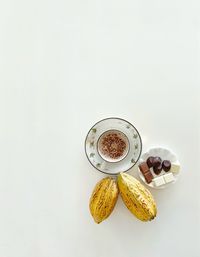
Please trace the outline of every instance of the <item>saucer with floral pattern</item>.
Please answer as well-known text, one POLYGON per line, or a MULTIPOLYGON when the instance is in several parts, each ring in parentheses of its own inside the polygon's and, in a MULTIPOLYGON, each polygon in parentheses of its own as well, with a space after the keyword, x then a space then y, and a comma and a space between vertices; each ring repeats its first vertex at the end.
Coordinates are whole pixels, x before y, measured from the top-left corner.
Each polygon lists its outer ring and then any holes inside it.
POLYGON ((106 118, 96 123, 89 131, 86 137, 85 142, 85 152, 88 159, 92 166, 102 173, 113 175, 117 175, 121 172, 125 172, 129 170, 136 164, 140 157, 142 150, 142 142, 141 137, 137 129, 129 122, 123 119, 119 118, 106 118), (127 139, 129 144, 129 148, 127 154, 120 160, 116 162, 111 162, 104 159, 99 153, 98 146, 98 142, 101 135, 110 130, 115 130, 120 132, 124 134, 127 139))

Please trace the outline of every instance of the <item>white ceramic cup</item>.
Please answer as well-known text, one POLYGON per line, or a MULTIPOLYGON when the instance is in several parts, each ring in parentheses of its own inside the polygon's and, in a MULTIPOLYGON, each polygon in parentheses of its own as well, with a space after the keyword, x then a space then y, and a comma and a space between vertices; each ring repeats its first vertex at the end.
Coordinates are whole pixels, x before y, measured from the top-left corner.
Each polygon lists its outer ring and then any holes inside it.
MULTIPOLYGON (((128 139, 126 135, 122 132, 118 130, 112 129, 113 130, 108 130, 106 131, 102 134, 100 136, 97 143, 97 149, 99 154, 105 161, 115 163, 113 162, 118 162, 122 160, 126 157, 128 153, 130 148, 130 144, 128 139), (121 142, 125 144, 125 148, 120 156, 116 157, 111 157, 111 155, 104 150, 103 142, 104 142, 106 138, 112 137, 112 135, 115 135, 121 142)), ((112 148, 117 150, 119 146, 120 143, 112 141, 112 139, 111 138, 111 143, 110 145, 112 148)))

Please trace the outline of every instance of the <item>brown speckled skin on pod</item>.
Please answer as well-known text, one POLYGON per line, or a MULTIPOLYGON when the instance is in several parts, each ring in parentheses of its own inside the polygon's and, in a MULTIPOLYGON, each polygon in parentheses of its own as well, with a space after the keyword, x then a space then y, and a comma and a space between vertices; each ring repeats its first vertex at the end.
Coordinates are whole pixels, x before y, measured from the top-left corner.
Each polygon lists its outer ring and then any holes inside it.
POLYGON ((118 183, 120 194, 126 206, 131 212, 133 214, 139 219, 142 221, 149 221, 155 218, 157 213, 156 203, 155 202, 152 195, 151 194, 139 181, 129 174, 121 173, 118 175, 118 183))
POLYGON ((106 177, 97 183, 95 187, 91 196, 89 206, 91 215, 93 216, 95 222, 99 224, 100 223, 104 220, 109 217, 113 210, 115 206, 118 196, 119 192, 116 180, 114 178, 110 177, 106 177))

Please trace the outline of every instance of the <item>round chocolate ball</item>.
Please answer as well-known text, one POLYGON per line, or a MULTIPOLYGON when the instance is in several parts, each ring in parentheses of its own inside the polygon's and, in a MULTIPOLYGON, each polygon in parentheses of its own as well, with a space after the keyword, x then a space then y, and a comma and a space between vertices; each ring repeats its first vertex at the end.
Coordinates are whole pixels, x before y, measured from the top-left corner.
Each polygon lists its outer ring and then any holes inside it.
POLYGON ((162 163, 162 167, 165 172, 168 172, 171 168, 171 162, 168 160, 164 160, 162 163))
POLYGON ((162 162, 159 166, 155 167, 153 167, 153 170, 156 175, 159 175, 161 173, 162 169, 162 162))
POLYGON ((150 158, 149 156, 146 162, 149 168, 153 167, 153 165, 154 157, 150 156, 150 158))
POLYGON ((153 162, 153 167, 157 167, 161 165, 162 163, 162 159, 159 157, 154 157, 153 162))

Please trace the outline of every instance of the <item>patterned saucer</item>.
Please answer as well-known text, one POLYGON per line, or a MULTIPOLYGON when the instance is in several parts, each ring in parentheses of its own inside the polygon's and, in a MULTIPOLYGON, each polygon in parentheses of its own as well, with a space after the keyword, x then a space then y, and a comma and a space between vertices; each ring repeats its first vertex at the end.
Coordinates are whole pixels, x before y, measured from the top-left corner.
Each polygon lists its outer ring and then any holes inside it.
POLYGON ((142 150, 142 141, 139 133, 135 127, 132 124, 125 120, 120 118, 106 118, 96 123, 89 131, 86 137, 85 142, 85 149, 86 155, 88 159, 92 166, 98 170, 103 173, 112 175, 116 175, 121 172, 125 172, 129 170, 136 164, 140 157, 142 150), (129 142, 129 150, 125 158, 117 162, 109 162, 102 158, 99 153, 98 148, 98 141, 100 136, 104 133, 110 130, 117 130, 122 132, 127 138, 129 142))

